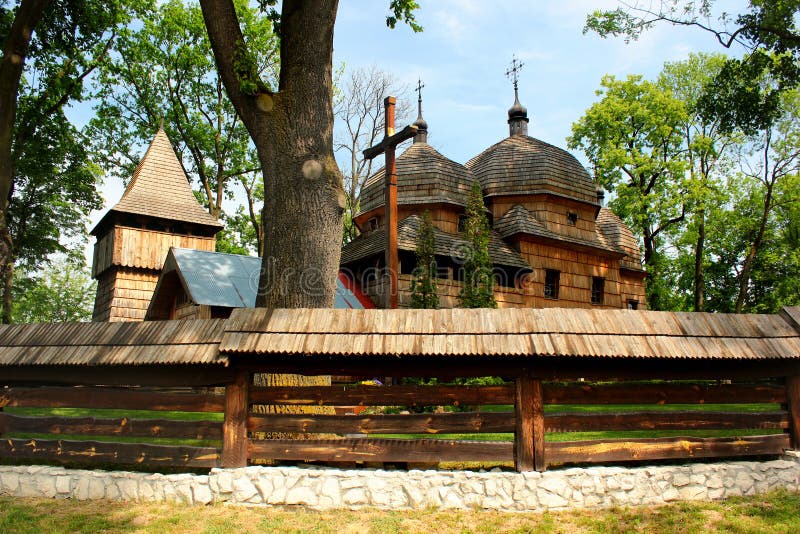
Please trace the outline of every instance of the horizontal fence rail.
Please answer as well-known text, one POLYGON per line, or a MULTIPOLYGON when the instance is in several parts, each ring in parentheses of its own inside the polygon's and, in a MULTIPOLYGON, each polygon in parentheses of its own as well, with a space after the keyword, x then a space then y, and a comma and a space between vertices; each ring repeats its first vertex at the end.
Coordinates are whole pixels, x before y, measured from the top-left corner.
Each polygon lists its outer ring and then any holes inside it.
POLYGON ((235 382, 228 385, 224 394, 203 390, 120 387, 13 387, 0 390, 0 457, 78 463, 167 466, 192 468, 233 467, 261 461, 438 463, 447 462, 511 463, 519 470, 544 469, 552 465, 776 455, 800 442, 800 380, 792 377, 771 382, 739 383, 672 381, 591 383, 544 382, 524 371, 511 383, 487 386, 438 385, 252 386, 251 370, 234 370, 235 382), (601 439, 564 440, 589 437, 575 433, 609 433, 601 439))
POLYGON ((451 405, 455 406, 472 405, 514 404, 514 390, 512 386, 348 386, 264 387, 250 388, 250 404, 312 405, 319 406, 349 406, 353 405, 374 406, 388 406, 399 405, 412 407, 429 405, 440 406, 451 405))
POLYGON ((164 466, 194 468, 211 468, 219 465, 221 454, 220 446, 207 446, 205 442, 220 443, 223 435, 223 421, 199 419, 190 412, 203 413, 223 412, 224 408, 224 395, 202 392, 130 388, 82 387, 16 387, 0 390, 0 451, 0 457, 15 459, 31 459, 52 461, 61 463, 164 466), (117 416, 99 415, 107 410, 120 411, 135 411, 136 416, 117 416), (62 415, 65 409, 76 409, 78 415, 62 415), (91 416, 79 414, 91 411, 91 416))
POLYGON ((530 376, 517 379, 517 383, 495 386, 414 385, 410 386, 250 387, 247 405, 271 405, 270 411, 295 410, 299 407, 330 406, 359 407, 350 415, 301 413, 249 413, 246 420, 247 439, 246 454, 249 460, 281 460, 338 462, 513 462, 519 470, 545 469, 547 465, 635 461, 688 458, 727 457, 779 454, 790 445, 789 431, 793 422, 789 412, 780 406, 787 403, 786 387, 779 383, 737 384, 694 382, 543 383, 530 376), (547 434, 559 433, 594 432, 630 433, 667 431, 687 433, 676 437, 631 437, 573 441, 544 441, 547 434), (703 431, 752 432, 762 430, 766 434, 728 437, 699 437, 690 434, 703 431), (478 441, 468 435, 485 433, 508 434, 513 441, 478 441), (472 411, 437 413, 412 413, 433 406, 472 411), (705 405, 775 405, 774 409, 760 406, 730 409, 705 409, 705 405), (404 407, 408 412, 401 414, 382 413, 377 407, 404 407), (479 412, 482 405, 507 406, 505 411, 479 412), (292 433, 303 439, 263 439, 260 433, 280 438, 292 433), (674 405, 694 405, 697 409, 665 408, 674 405), (461 439, 449 439, 453 434, 467 434, 461 439), (573 411, 588 406, 589 412, 573 411))

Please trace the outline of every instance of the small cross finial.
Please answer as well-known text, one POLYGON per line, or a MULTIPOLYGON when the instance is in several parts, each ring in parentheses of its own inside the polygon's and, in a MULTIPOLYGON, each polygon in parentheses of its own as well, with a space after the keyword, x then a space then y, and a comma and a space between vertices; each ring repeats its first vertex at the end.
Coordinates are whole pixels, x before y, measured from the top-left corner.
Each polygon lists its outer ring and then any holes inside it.
POLYGON ((421 79, 418 79, 418 84, 415 90, 418 94, 418 102, 421 102, 422 100, 421 94, 422 90, 425 86, 421 81, 421 79))
POLYGON ((516 59, 515 55, 512 55, 512 60, 511 67, 505 72, 506 76, 513 81, 514 88, 516 93, 518 85, 518 74, 521 70, 524 65, 524 63, 516 59))

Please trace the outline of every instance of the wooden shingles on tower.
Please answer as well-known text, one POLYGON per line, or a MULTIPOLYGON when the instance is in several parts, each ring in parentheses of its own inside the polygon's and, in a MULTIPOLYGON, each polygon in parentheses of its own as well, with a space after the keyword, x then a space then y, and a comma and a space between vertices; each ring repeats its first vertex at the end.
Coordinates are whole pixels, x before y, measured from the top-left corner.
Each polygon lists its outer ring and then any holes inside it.
POLYGON ((120 201, 107 212, 91 232, 97 239, 94 249, 92 275, 99 281, 93 316, 93 321, 136 321, 143 320, 169 248, 173 246, 211 251, 215 249, 215 234, 224 226, 199 204, 193 193, 187 176, 164 130, 160 128, 134 173, 120 201))

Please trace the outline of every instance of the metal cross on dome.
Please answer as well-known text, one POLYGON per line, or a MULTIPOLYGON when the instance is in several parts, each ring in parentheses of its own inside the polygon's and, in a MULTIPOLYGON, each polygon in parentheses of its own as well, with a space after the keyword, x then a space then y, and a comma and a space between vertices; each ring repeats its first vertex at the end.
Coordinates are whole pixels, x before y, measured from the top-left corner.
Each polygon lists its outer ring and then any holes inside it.
POLYGON ((414 89, 418 94, 418 101, 422 102, 421 101, 421 93, 422 89, 426 86, 421 81, 421 79, 418 79, 418 84, 416 88, 414 89))
POLYGON ((512 59, 511 66, 505 73, 507 77, 513 81, 515 91, 517 90, 518 80, 518 74, 521 70, 524 65, 524 63, 516 59, 515 55, 512 55, 512 59))

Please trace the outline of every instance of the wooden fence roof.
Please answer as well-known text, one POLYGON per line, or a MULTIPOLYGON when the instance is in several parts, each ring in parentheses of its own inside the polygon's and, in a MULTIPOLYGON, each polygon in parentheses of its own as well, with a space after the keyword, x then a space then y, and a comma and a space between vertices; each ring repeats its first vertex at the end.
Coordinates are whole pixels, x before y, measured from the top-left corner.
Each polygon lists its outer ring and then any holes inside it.
POLYGON ((0 325, 0 366, 25 365, 143 365, 166 364, 225 364, 228 360, 219 356, 219 347, 223 334, 226 321, 221 319, 139 322, 108 322, 0 325))
POLYGON ((730 359, 768 359, 777 358, 800 359, 800 330, 780 315, 728 315, 722 314, 549 308, 551 309, 449 310, 237 310, 231 318, 220 348, 221 352, 229 354, 295 354, 438 356, 543 356, 730 359))
POLYGON ((800 359, 800 307, 786 308, 778 315, 746 315, 615 310, 565 309, 338 310, 334 309, 236 309, 230 319, 165 321, 137 323, 73 323, 0 326, 0 366, 57 365, 90 365, 227 364, 230 357, 327 355, 361 357, 388 355, 411 357, 501 356, 735 360, 800 359))

